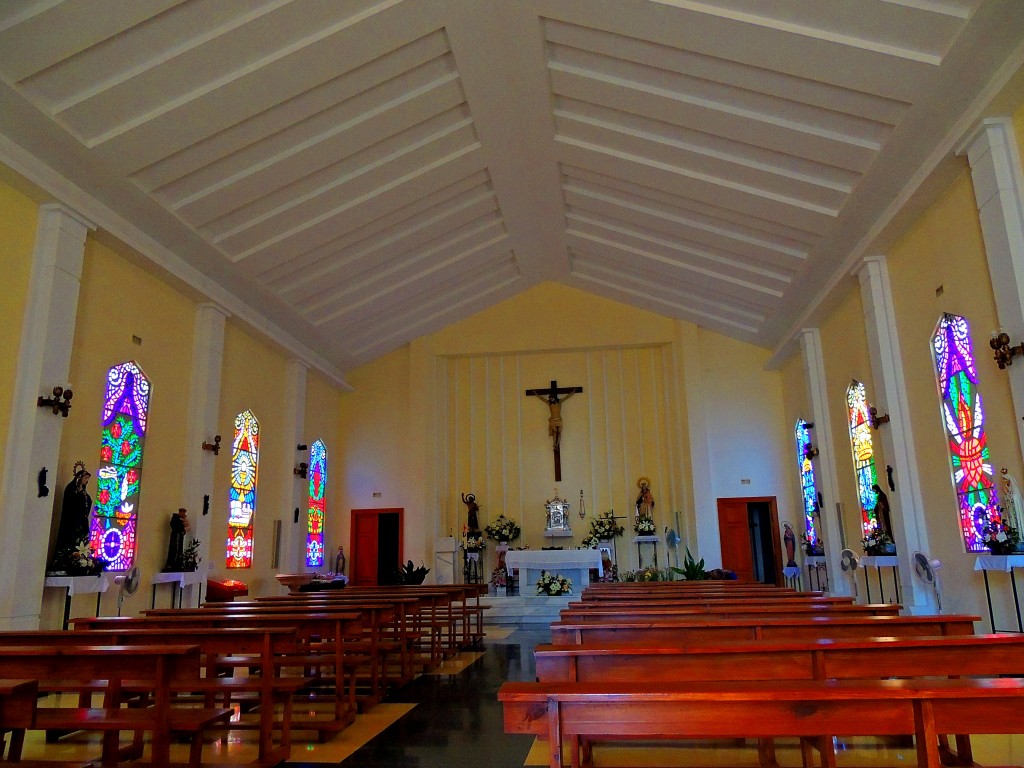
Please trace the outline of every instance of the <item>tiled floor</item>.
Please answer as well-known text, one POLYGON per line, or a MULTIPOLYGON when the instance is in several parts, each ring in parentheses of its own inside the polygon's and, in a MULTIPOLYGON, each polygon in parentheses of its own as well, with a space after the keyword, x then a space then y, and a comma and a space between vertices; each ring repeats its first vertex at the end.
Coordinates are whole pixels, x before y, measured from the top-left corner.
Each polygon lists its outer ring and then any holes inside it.
MULTIPOLYGON (((464 653, 433 673, 420 676, 323 745, 303 738, 305 733, 295 734, 291 767, 334 765, 353 768, 513 768, 547 765, 547 746, 529 736, 505 735, 503 729, 501 708, 495 697, 503 681, 535 679, 532 650, 536 644, 550 641, 547 628, 524 630, 507 627, 488 627, 485 652, 464 653)), ((624 765, 632 768, 690 766, 717 768, 757 768, 757 755, 752 746, 736 741, 667 746, 655 743, 630 748, 613 745, 597 745, 594 761, 599 768, 624 765)), ((839 768, 914 765, 917 757, 911 744, 905 741, 860 739, 836 744, 839 768)), ((44 745, 41 734, 33 734, 26 740, 25 759, 73 760, 98 754, 96 738, 72 734, 55 745, 44 745)), ((1024 740, 1014 737, 974 737, 975 760, 982 765, 1024 765, 1024 740)), ((232 732, 225 744, 210 742, 203 753, 208 764, 249 762, 255 755, 253 732, 232 732)), ((782 741, 777 746, 780 765, 788 767, 801 765, 795 741, 782 741)), ((175 744, 172 760, 185 762, 188 747, 175 744)))

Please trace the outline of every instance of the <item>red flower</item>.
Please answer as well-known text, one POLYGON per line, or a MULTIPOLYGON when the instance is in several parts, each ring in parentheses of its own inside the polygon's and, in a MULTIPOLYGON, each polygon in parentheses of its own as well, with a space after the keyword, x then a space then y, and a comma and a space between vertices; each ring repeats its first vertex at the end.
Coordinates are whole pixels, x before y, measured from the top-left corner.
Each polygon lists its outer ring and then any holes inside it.
POLYGON ((110 462, 112 458, 112 449, 108 446, 103 446, 101 449, 101 460, 105 462, 110 462))
POLYGON ((130 454, 132 450, 132 447, 130 441, 126 440, 121 443, 121 451, 123 456, 126 456, 130 454))
POLYGON ((121 437, 122 433, 122 426, 120 422, 115 422, 111 428, 111 435, 116 439, 121 437))
POLYGON ((99 495, 99 501, 103 504, 108 503, 110 498, 110 493, 108 489, 104 489, 99 492, 98 497, 99 495))

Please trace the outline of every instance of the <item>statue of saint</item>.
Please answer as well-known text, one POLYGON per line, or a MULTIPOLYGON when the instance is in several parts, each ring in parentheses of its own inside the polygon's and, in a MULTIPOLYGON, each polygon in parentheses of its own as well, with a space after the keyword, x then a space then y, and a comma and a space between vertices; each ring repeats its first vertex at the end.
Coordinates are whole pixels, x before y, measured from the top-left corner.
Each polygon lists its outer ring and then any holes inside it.
POLYGON ((872 488, 876 495, 877 501, 874 509, 877 522, 879 529, 885 533, 894 540, 889 501, 887 496, 882 490, 879 485, 875 484, 872 488))
POLYGON ((178 512, 172 515, 170 519, 170 537, 168 547, 167 560, 163 570, 167 572, 173 572, 182 570, 183 560, 184 537, 190 526, 187 517, 187 509, 179 508, 178 512))
POLYGON ((462 502, 467 505, 468 523, 468 530, 473 531, 479 531, 478 517, 479 505, 477 504, 475 494, 471 493, 467 494, 461 494, 462 502))
POLYGON ((91 476, 82 462, 75 462, 73 477, 64 490, 55 548, 55 556, 76 549, 81 542, 89 537, 89 517, 92 506, 92 499, 88 491, 87 485, 91 476))
POLYGON ((653 520, 653 511, 655 503, 650 488, 650 480, 645 477, 641 477, 636 484, 640 490, 635 503, 636 511, 636 520, 645 519, 653 520))
POLYGON ((784 536, 783 536, 785 547, 787 560, 786 567, 798 567, 795 560, 796 540, 795 534, 789 522, 784 522, 784 536))
POLYGON ((342 546, 339 545, 334 565, 334 572, 336 575, 345 573, 346 565, 346 557, 342 546))

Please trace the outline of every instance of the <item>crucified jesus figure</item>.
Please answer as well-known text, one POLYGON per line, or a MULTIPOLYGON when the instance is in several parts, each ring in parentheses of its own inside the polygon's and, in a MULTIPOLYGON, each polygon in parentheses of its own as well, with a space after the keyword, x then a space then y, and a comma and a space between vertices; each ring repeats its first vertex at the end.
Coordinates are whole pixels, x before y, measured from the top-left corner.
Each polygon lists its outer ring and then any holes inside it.
POLYGON ((535 394, 535 396, 543 401, 548 405, 550 412, 548 426, 549 430, 548 433, 552 440, 554 449, 560 448, 560 438, 562 429, 561 404, 576 392, 572 390, 560 399, 553 393, 546 396, 541 394, 535 394))

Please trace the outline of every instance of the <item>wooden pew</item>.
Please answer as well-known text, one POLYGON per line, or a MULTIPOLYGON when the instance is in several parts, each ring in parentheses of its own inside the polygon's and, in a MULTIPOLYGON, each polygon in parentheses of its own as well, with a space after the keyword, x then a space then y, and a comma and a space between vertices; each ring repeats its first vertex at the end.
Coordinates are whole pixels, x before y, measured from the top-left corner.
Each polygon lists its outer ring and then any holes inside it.
POLYGON ((808 604, 787 602, 780 604, 772 603, 717 605, 660 605, 631 604, 627 607, 610 607, 600 604, 577 608, 565 608, 560 611, 560 619, 564 621, 636 621, 644 619, 652 619, 696 616, 739 618, 743 617, 760 618, 812 615, 873 616, 898 616, 901 608, 898 604, 857 605, 853 604, 808 604))
POLYGON ((26 730, 35 728, 35 713, 38 694, 38 681, 32 680, 2 678, 0 682, 0 758, 4 757, 4 739, 7 733, 11 733, 7 761, 13 763, 20 761, 26 730))
POLYGON ((825 605, 840 604, 847 605, 855 603, 853 596, 832 596, 785 594, 776 595, 686 594, 653 593, 642 596, 609 595, 569 602, 566 608, 611 607, 618 607, 670 605, 721 605, 802 604, 825 605))
MULTIPOLYGON (((311 681, 305 676, 281 676, 282 666, 288 662, 286 654, 293 653, 297 645, 296 627, 255 628, 239 627, 214 629, 206 627, 160 628, 128 627, 121 624, 105 630, 45 631, 16 631, 0 632, 0 648, 21 645, 64 647, 83 645, 198 645, 205 676, 200 680, 172 680, 171 689, 173 694, 202 693, 209 707, 218 699, 226 707, 246 694, 256 694, 259 714, 256 723, 241 720, 228 723, 226 727, 233 730, 255 728, 259 730, 258 764, 275 765, 289 758, 290 753, 293 701, 294 695, 311 681), (218 674, 224 669, 239 666, 259 668, 259 675, 247 677, 225 677, 218 674), (274 729, 281 731, 280 743, 274 747, 273 734, 274 729), (279 705, 282 711, 279 719, 274 712, 279 705)), ((122 686, 128 691, 136 687, 129 682, 122 686)), ((93 685, 83 686, 83 692, 92 691, 93 685)))
MULTIPOLYGON (((0 648, 0 678, 10 678, 17 674, 34 678, 49 690, 69 690, 77 693, 82 685, 93 685, 102 680, 103 708, 71 707, 36 708, 34 730, 94 730, 104 733, 102 761, 107 766, 125 757, 119 746, 119 731, 152 732, 152 766, 168 766, 171 734, 177 733, 189 736, 191 742, 189 768, 200 768, 204 731, 215 723, 227 721, 233 711, 223 708, 183 708, 171 706, 172 681, 198 684, 200 677, 200 650, 196 645, 80 646, 65 647, 11 646, 0 648), (126 709, 121 706, 124 698, 123 684, 129 680, 136 687, 144 683, 154 702, 151 707, 126 709)), ((135 757, 142 751, 138 738, 128 754, 135 757)))
POLYGON ((591 644, 648 645, 652 643, 704 643, 731 640, 777 640, 824 637, 840 639, 885 636, 921 636, 974 634, 974 624, 981 617, 968 615, 912 616, 873 616, 861 617, 837 615, 777 618, 748 618, 726 619, 710 617, 604 622, 555 622, 551 624, 552 642, 558 644, 591 644))
POLYGON ((503 703, 505 732, 531 734, 548 738, 550 768, 562 768, 562 738, 570 738, 570 764, 575 768, 592 765, 592 753, 579 747, 585 741, 607 738, 638 740, 661 738, 750 738, 838 736, 915 736, 918 768, 940 768, 938 733, 1024 733, 1024 679, 985 679, 777 681, 698 683, 504 683, 497 697, 503 703))
POLYGON ((121 627, 156 628, 184 630, 190 627, 224 629, 236 627, 296 627, 301 643, 298 656, 292 656, 290 660, 295 666, 332 668, 335 672, 334 691, 335 708, 329 720, 313 718, 293 718, 292 730, 315 730, 322 741, 349 725, 355 718, 355 691, 352 676, 345 677, 352 668, 346 648, 346 636, 359 628, 361 619, 357 613, 346 611, 330 611, 303 615, 259 614, 226 615, 137 617, 81 617, 71 620, 76 629, 109 629, 121 627))

